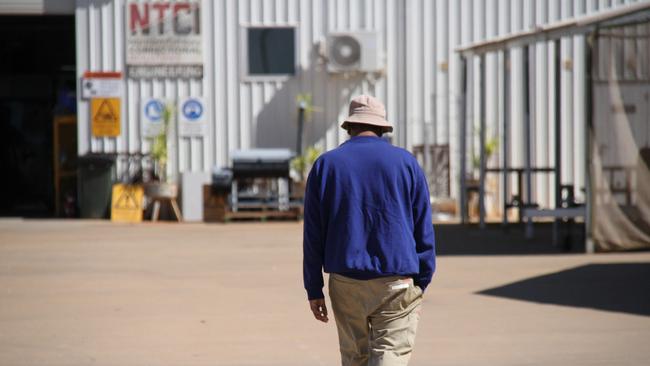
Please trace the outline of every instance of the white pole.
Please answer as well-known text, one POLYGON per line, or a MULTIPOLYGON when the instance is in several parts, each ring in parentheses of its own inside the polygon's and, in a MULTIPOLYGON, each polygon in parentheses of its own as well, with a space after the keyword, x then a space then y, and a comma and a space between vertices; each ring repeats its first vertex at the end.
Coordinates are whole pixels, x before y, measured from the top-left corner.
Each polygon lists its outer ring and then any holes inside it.
MULTIPOLYGON (((479 148, 480 144, 478 133, 479 132, 481 104, 485 102, 480 97, 480 87, 481 70, 480 57, 473 57, 472 68, 472 83, 473 87, 472 92, 473 104, 471 112, 472 118, 467 130, 467 132, 472 141, 472 148, 473 154, 469 156, 472 168, 474 168, 475 157, 479 156, 480 152, 479 148)), ((473 42, 482 41, 485 37, 485 19, 484 14, 485 8, 485 4, 483 0, 474 0, 472 5, 473 9, 473 42)))
MULTIPOLYGON (((481 87, 482 77, 484 69, 481 65, 481 60, 482 56, 473 57, 472 74, 472 99, 473 97, 471 117, 468 122, 467 134, 471 137, 472 144, 470 159, 472 168, 469 169, 474 171, 477 158, 481 156, 481 142, 479 138, 480 130, 479 126, 481 122, 481 108, 484 101, 481 87)), ((473 22, 472 26, 474 31, 473 42, 478 42, 485 39, 485 4, 484 0, 474 0, 473 13, 473 22)), ((479 220, 483 221, 483 192, 479 192, 479 220)), ((483 190, 482 186, 485 182, 482 179, 479 184, 483 190)), ((482 173, 479 168, 479 175, 482 173)))
MULTIPOLYGON (((468 162, 471 162, 471 153, 472 133, 471 118, 469 118, 470 104, 472 90, 471 87, 472 83, 470 78, 473 74, 470 72, 473 64, 473 58, 469 57, 465 57, 463 63, 463 86, 462 84, 463 98, 462 113, 460 114, 462 130, 460 133, 463 140, 459 142, 459 159, 463 159, 457 163, 452 160, 450 164, 457 164, 460 168, 459 186, 461 190, 464 190, 467 173, 471 168, 471 163, 468 170, 468 162)), ((473 33, 473 8, 472 0, 461 0, 461 25, 460 32, 462 44, 468 44, 472 41, 473 33)), ((459 201, 461 217, 463 221, 467 218, 467 205, 468 199, 466 190, 459 192, 459 201)))
MULTIPOLYGON (((541 167, 547 167, 551 165, 549 160, 548 147, 549 134, 548 103, 548 85, 547 81, 549 74, 548 67, 547 42, 538 42, 535 46, 535 119, 535 136, 536 144, 535 157, 534 161, 536 166, 541 167)), ((550 183, 548 174, 538 174, 535 177, 535 199, 542 207, 550 207, 549 186, 550 183)), ((547 7, 548 3, 544 1, 537 1, 536 6, 536 24, 543 24, 547 22, 547 7)))
MULTIPOLYGON (((510 71, 512 77, 510 79, 511 86, 510 109, 510 131, 508 131, 510 147, 509 151, 510 155, 510 163, 513 168, 523 168, 524 144, 520 137, 523 136, 523 129, 524 111, 523 106, 524 102, 523 77, 523 51, 521 47, 513 47, 510 52, 510 60, 511 64, 510 71)), ((513 32, 522 30, 523 26, 523 18, 522 5, 520 1, 513 1, 512 6, 511 19, 513 32)), ((516 174, 511 174, 509 183, 518 196, 523 199, 523 192, 519 191, 517 176, 516 174)))
POLYGON ((423 52, 422 41, 424 36, 421 31, 423 26, 419 21, 422 9, 421 5, 417 2, 405 2, 406 10, 406 35, 405 39, 407 55, 405 62, 406 69, 407 87, 411 92, 407 101, 407 114, 408 120, 404 121, 409 127, 407 130, 408 135, 406 145, 407 150, 412 151, 413 145, 422 145, 426 142, 423 138, 424 130, 424 117, 422 111, 424 102, 423 93, 422 64, 423 52))
MULTIPOLYGON (((574 191, 577 200, 584 200, 584 193, 582 189, 585 187, 585 161, 584 157, 586 153, 584 140, 586 124, 586 109, 585 80, 586 76, 585 51, 585 35, 578 35, 573 37, 574 48, 573 51, 574 67, 573 80, 573 92, 574 96, 573 111, 574 130, 573 143, 573 158, 575 166, 574 172, 575 176, 574 183, 575 184, 574 191)), ((585 4, 581 1, 575 1, 574 6, 574 16, 578 16, 585 13, 585 4)))
MULTIPOLYGON (((498 103, 499 123, 502 127, 499 132, 499 161, 502 169, 506 169, 509 162, 508 146, 509 142, 508 137, 508 132, 505 127, 508 124, 506 120, 509 114, 507 95, 506 91, 510 85, 506 73, 506 64, 508 51, 504 51, 498 53, 498 103)), ((510 32, 510 4, 508 0, 498 0, 497 31, 500 36, 504 35, 510 32)), ((507 212, 505 205, 510 198, 509 195, 508 172, 502 172, 499 181, 500 202, 502 202, 502 221, 504 225, 508 223, 507 212)))
POLYGON ((437 37, 436 42, 437 53, 436 66, 436 109, 437 113, 436 117, 437 135, 437 144, 445 144, 449 142, 449 120, 448 109, 449 79, 448 75, 449 55, 448 20, 449 15, 448 8, 448 0, 437 0, 436 5, 436 33, 437 37))
POLYGON ((486 128, 485 119, 485 56, 483 53, 480 57, 479 86, 479 98, 481 101, 481 107, 479 113, 479 117, 480 123, 479 128, 480 150, 480 172, 479 195, 479 225, 481 229, 485 229, 485 218, 486 214, 485 207, 485 183, 486 171, 485 138, 486 140, 485 132, 486 128))
MULTIPOLYGON (((486 82, 485 109, 486 117, 486 136, 487 142, 499 136, 499 123, 498 70, 498 58, 496 52, 487 53, 485 58, 486 82)), ((500 200, 501 192, 494 187, 493 183, 499 181, 499 175, 491 174, 486 177, 487 191, 487 196, 489 199, 486 203, 486 210, 488 214, 500 210, 500 200)), ((488 39, 496 37, 498 33, 497 18, 497 0, 488 0, 485 7, 486 29, 486 38, 488 39)), ((491 157, 486 162, 487 166, 494 165, 499 165, 499 154, 497 149, 491 157)))
POLYGON ((458 142, 458 130, 460 113, 459 112, 461 100, 460 95, 461 86, 460 69, 460 55, 453 50, 460 45, 460 1, 451 1, 449 9, 449 48, 447 52, 449 53, 449 73, 450 77, 449 88, 449 117, 447 122, 449 127, 449 138, 448 138, 450 158, 450 195, 453 197, 458 197, 458 186, 451 183, 455 181, 458 176, 458 171, 459 165, 455 164, 460 158, 458 142))
MULTIPOLYGON (((556 146, 555 140, 556 132, 556 96, 560 86, 555 83, 555 76, 558 71, 555 63, 556 55, 554 41, 549 41, 547 45, 548 90, 548 111, 552 111, 548 115, 548 133, 547 146, 549 146, 548 153, 548 159, 549 165, 555 167, 556 156, 559 146, 556 146)), ((549 2, 548 17, 549 24, 560 19, 560 0, 552 0, 549 2)), ((554 174, 547 177, 547 182, 549 189, 549 198, 550 207, 555 207, 556 187, 554 174)))
MULTIPOLYGON (((424 40, 423 43, 423 82, 424 112, 422 134, 423 132, 423 140, 425 147, 431 145, 434 141, 433 136, 435 116, 434 112, 435 108, 435 66, 436 60, 435 56, 436 48, 435 40, 436 36, 434 19, 435 19, 434 3, 430 1, 424 1, 422 10, 424 13, 424 18, 422 27, 424 40)), ((458 165, 454 160, 449 163, 453 165, 458 165)))
MULTIPOLYGON (((566 37, 561 40, 561 91, 562 95, 561 104, 561 134, 562 140, 561 144, 562 166, 562 184, 572 184, 574 181, 574 156, 573 149, 575 126, 573 122, 574 115, 573 114, 573 64, 575 60, 573 58, 573 41, 572 37, 566 37)), ((561 17, 564 19, 572 17, 573 7, 573 0, 562 0, 561 17)))

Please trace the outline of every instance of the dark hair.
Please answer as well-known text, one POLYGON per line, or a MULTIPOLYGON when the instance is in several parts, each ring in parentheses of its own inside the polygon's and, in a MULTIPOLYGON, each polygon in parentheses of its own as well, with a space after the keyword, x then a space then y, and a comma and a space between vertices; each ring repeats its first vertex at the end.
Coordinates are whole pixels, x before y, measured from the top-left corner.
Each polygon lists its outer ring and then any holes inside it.
POLYGON ((365 131, 370 131, 374 133, 378 136, 380 137, 386 132, 384 128, 384 127, 367 124, 359 123, 352 123, 348 122, 347 127, 348 134, 352 135, 352 131, 355 130, 356 134, 358 134, 365 131))

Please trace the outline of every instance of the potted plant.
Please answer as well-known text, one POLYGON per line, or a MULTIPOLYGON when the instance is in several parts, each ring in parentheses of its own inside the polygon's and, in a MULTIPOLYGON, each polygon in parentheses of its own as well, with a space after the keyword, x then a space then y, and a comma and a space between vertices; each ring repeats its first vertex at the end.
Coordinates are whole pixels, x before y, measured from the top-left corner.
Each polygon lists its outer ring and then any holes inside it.
POLYGON ((178 186, 170 180, 167 173, 168 151, 168 143, 170 127, 172 123, 173 113, 173 108, 168 105, 163 105, 162 110, 162 126, 159 134, 152 139, 151 155, 154 162, 154 175, 158 179, 145 185, 145 192, 147 196, 155 201, 158 199, 175 199, 178 194, 178 186))
POLYGON ((305 179, 307 173, 321 153, 321 150, 313 146, 309 146, 303 155, 298 156, 294 158, 291 162, 291 168, 294 173, 295 171, 294 188, 294 192, 299 192, 301 198, 303 194, 305 187, 305 179))
MULTIPOLYGON (((498 142, 497 138, 493 137, 488 139, 485 143, 484 147, 485 155, 485 160, 486 164, 497 150, 498 146, 498 142)), ((474 180, 478 180, 478 177, 480 170, 481 157, 479 153, 472 155, 472 174, 470 179, 474 180)))
MULTIPOLYGON (((466 182, 466 189, 468 189, 468 211, 470 218, 475 218, 479 216, 479 199, 480 181, 481 159, 480 152, 472 155, 472 171, 468 174, 466 182)), ((500 143, 496 137, 489 137, 484 145, 484 159, 486 166, 491 158, 496 153, 500 143)), ((496 182, 492 179, 486 179, 488 180, 484 183, 487 188, 485 192, 486 200, 491 200, 495 191, 494 187, 490 187, 496 182)), ((486 204, 486 207, 493 207, 489 204, 486 204)))
POLYGON ((313 146, 307 148, 306 151, 303 151, 303 138, 304 123, 311 118, 312 113, 321 110, 317 107, 313 106, 311 93, 301 93, 296 96, 296 101, 298 109, 298 130, 296 151, 298 155, 291 162, 291 168, 297 175, 294 180, 301 184, 305 179, 305 174, 321 153, 321 150, 313 146))

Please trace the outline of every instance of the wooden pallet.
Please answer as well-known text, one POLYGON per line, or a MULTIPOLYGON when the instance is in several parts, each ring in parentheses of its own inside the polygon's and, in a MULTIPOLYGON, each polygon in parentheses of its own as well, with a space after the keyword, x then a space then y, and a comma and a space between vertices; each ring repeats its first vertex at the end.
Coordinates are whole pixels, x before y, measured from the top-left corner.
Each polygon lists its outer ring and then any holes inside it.
POLYGON ((204 185, 203 189, 204 205, 204 222, 227 222, 233 220, 257 220, 261 221, 272 220, 299 220, 302 216, 302 207, 293 207, 285 211, 278 210, 272 206, 262 204, 254 206, 247 205, 234 212, 230 210, 227 201, 227 193, 215 194, 212 190, 210 185, 204 185))
POLYGON ((226 211, 224 221, 237 220, 258 220, 265 221, 271 219, 298 220, 301 216, 300 210, 294 208, 286 211, 272 210, 240 210, 236 212, 230 211, 226 211))

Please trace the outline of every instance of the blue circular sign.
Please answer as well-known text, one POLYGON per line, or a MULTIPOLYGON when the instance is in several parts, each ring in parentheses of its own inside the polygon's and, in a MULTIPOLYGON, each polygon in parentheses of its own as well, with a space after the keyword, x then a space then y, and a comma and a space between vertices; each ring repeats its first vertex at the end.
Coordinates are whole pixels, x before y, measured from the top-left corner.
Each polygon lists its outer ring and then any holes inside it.
POLYGON ((158 100, 150 100, 145 106, 144 111, 145 115, 150 121, 155 122, 159 122, 162 120, 164 107, 163 103, 158 100))
POLYGON ((193 99, 188 99, 184 104, 182 108, 182 112, 185 118, 191 121, 195 121, 201 117, 203 113, 203 107, 200 101, 193 99))

